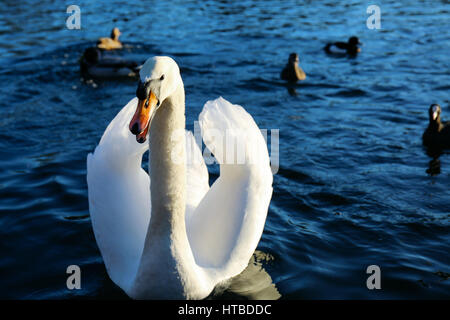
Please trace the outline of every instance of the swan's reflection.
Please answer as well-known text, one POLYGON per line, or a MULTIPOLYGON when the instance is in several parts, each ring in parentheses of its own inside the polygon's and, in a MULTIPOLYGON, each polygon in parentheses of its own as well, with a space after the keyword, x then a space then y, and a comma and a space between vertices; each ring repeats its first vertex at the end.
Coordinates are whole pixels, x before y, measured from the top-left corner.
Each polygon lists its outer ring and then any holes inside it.
POLYGON ((252 256, 247 267, 243 272, 221 285, 217 286, 207 299, 226 299, 249 300, 278 300, 281 296, 272 280, 270 276, 263 267, 263 262, 273 259, 270 255, 258 250, 256 250, 252 256))

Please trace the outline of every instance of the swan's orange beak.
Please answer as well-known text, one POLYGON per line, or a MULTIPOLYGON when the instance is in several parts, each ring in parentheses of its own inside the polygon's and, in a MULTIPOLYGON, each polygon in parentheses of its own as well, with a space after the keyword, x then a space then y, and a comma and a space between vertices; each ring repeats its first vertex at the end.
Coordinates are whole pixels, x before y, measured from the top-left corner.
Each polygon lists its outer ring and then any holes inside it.
POLYGON ((139 99, 137 107, 134 115, 129 125, 129 128, 132 134, 136 135, 136 141, 140 143, 145 142, 146 138, 150 125, 151 120, 153 117, 157 107, 158 100, 152 91, 149 95, 145 100, 139 99))

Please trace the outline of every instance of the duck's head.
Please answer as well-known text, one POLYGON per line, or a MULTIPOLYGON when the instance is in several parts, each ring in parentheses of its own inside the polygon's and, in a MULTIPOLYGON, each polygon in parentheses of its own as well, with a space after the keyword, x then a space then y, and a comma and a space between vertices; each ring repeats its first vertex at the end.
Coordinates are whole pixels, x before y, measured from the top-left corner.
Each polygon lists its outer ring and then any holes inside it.
POLYGON ((292 64, 298 64, 299 62, 299 57, 297 53, 291 53, 289 56, 289 63, 292 64))
POLYGON ((121 34, 121 33, 119 29, 120 28, 114 27, 111 32, 111 38, 115 40, 119 40, 118 39, 121 34))
POLYGON ((430 122, 437 122, 440 120, 441 108, 439 104, 432 104, 429 108, 429 118, 430 122))
POLYGON ((358 37, 354 36, 350 37, 348 40, 348 44, 352 46, 362 45, 361 44, 361 42, 360 42, 358 37))
POLYGON ((136 94, 138 101, 136 111, 129 125, 130 131, 136 136, 136 140, 140 143, 145 142, 147 134, 153 118, 155 114, 167 98, 171 96, 182 83, 179 67, 173 59, 168 57, 157 56, 149 59, 145 62, 140 71, 140 78, 136 94))
POLYGON ((83 58, 86 62, 90 64, 94 64, 98 62, 100 60, 101 54, 100 50, 94 47, 89 47, 84 51, 83 58))

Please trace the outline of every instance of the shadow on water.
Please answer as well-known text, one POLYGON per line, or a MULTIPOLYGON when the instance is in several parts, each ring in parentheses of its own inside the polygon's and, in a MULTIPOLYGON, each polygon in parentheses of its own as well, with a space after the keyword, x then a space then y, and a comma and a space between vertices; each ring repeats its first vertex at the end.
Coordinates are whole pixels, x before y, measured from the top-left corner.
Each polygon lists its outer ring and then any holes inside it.
MULTIPOLYGON (((256 250, 249 261, 248 266, 238 275, 230 279, 215 287, 212 293, 205 300, 276 300, 282 297, 268 272, 263 268, 275 258, 269 254, 256 250)), ((85 293, 78 295, 74 292, 68 298, 77 300, 82 299, 100 299, 129 300, 130 298, 126 295, 124 291, 114 284, 108 276, 105 268, 103 262, 96 262, 86 267, 86 271, 103 275, 100 281, 97 285, 98 289, 87 294, 85 293)))
POLYGON ((243 272, 222 284, 217 286, 207 299, 216 300, 220 299, 247 300, 276 300, 281 298, 281 295, 273 282, 271 277, 262 265, 273 260, 272 256, 261 251, 256 250, 249 261, 248 265, 243 272))

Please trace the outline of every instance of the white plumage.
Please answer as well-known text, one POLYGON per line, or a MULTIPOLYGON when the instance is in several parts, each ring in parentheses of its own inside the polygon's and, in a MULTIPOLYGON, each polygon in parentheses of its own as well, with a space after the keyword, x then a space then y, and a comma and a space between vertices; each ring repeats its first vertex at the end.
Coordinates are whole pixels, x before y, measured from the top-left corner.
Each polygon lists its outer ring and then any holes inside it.
POLYGON ((87 175, 90 211, 94 233, 109 275, 114 282, 133 298, 145 298, 199 299, 207 297, 215 286, 243 271, 256 248, 263 231, 268 208, 272 193, 272 176, 266 143, 254 120, 243 108, 220 98, 206 103, 199 118, 203 141, 220 162, 220 175, 213 185, 209 187, 208 171, 192 133, 187 130, 182 140, 173 138, 175 132, 184 128, 184 90, 178 67, 172 59, 165 57, 156 57, 147 61, 141 71, 141 79, 150 80, 164 72, 165 80, 153 84, 152 90, 160 95, 161 104, 151 124, 149 132, 149 143, 139 144, 127 127, 137 106, 137 98, 132 99, 110 123, 94 153, 87 156, 87 175), (227 150, 224 141, 232 137, 244 152, 244 157, 239 157, 227 150), (142 155, 150 146, 149 175, 141 168, 142 155), (173 150, 180 150, 177 154, 183 160, 177 164, 169 157, 173 150))

